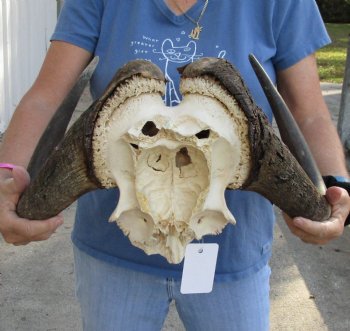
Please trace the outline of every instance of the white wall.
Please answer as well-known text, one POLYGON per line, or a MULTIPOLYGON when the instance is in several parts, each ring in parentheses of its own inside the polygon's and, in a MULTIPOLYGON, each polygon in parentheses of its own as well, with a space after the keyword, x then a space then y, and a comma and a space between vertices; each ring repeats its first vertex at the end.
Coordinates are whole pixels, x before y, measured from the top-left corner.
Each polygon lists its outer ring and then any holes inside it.
POLYGON ((0 0, 0 109, 0 132, 3 132, 6 128, 15 108, 23 95, 33 82, 37 75, 42 62, 49 45, 49 40, 56 23, 57 13, 57 0, 0 0))

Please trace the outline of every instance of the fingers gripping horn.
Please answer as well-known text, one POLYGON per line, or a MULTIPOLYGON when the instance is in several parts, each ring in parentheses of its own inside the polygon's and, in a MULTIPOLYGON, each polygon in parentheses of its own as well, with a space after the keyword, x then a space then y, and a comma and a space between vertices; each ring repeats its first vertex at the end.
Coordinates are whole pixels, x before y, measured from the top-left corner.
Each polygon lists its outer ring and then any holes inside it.
MULTIPOLYGON (((248 177, 240 188, 244 190, 254 191, 261 194, 285 212, 291 217, 300 216, 319 221, 327 219, 330 214, 330 208, 324 196, 313 183, 284 143, 277 137, 263 112, 254 102, 240 75, 234 67, 223 59, 204 58, 181 69, 183 78, 192 79, 196 77, 204 77, 213 81, 220 85, 222 89, 234 98, 238 106, 244 114, 248 121, 247 139, 249 140, 250 158, 248 177)), ((225 103, 224 97, 218 96, 221 102, 225 103)))
MULTIPOLYGON (((70 128, 62 139, 56 140, 56 144, 51 145, 51 150, 46 152, 47 159, 43 160, 41 154, 34 153, 30 164, 43 164, 39 172, 36 167, 31 168, 36 175, 20 198, 17 208, 18 216, 30 219, 46 219, 57 214, 67 207, 83 194, 92 190, 105 187, 97 174, 102 170, 97 168, 94 162, 94 134, 101 110, 105 107, 112 96, 119 93, 121 103, 129 96, 124 95, 130 80, 142 77, 145 81, 143 89, 147 92, 148 86, 146 81, 155 80, 160 81, 164 88, 164 77, 161 71, 154 65, 147 61, 137 60, 127 64, 118 70, 111 82, 102 96, 91 105, 70 128)), ((70 102, 63 102, 67 107, 60 112, 73 112, 75 106, 70 102)), ((50 134, 53 124, 51 124, 45 134, 51 138, 50 134)), ((63 121, 66 128, 70 118, 63 121)), ((61 133, 66 130, 59 129, 61 133)))

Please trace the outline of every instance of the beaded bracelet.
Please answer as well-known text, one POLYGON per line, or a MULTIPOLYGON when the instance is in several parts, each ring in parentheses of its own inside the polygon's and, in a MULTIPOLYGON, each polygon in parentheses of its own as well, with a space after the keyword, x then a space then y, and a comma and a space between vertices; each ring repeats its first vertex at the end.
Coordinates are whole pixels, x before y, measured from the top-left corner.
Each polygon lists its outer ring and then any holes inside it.
POLYGON ((16 166, 14 164, 8 163, 0 163, 0 168, 4 168, 6 169, 13 170, 16 166))

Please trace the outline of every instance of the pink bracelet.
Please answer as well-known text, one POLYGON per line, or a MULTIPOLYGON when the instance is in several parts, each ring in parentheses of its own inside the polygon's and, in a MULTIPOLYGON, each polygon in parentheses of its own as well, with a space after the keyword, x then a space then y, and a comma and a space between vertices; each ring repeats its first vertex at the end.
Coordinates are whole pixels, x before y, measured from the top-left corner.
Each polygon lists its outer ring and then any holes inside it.
POLYGON ((16 165, 8 163, 0 163, 0 168, 4 168, 6 169, 13 170, 16 166, 16 165))

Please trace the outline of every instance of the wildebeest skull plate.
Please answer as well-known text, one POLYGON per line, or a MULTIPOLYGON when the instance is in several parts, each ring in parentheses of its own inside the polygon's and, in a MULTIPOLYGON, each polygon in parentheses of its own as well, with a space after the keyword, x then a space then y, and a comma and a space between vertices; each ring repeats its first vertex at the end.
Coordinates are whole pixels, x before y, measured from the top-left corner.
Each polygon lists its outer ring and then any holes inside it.
POLYGON ((120 190, 120 198, 117 208, 111 217, 129 238, 133 244, 149 254, 163 254, 171 263, 178 263, 183 259, 185 246, 194 239, 201 239, 204 234, 219 234, 227 223, 235 221, 225 202, 224 195, 225 187, 240 188, 250 172, 250 156, 247 119, 237 105, 234 99, 216 83, 208 78, 184 79, 181 84, 181 89, 184 99, 178 107, 166 107, 161 97, 164 90, 164 82, 134 77, 111 97, 101 110, 94 133, 93 146, 96 174, 104 187, 118 186, 120 190))
POLYGON ((120 200, 109 221, 115 221, 132 243, 149 254, 161 254, 171 263, 179 263, 183 258, 186 245, 194 239, 201 239, 204 235, 220 233, 227 223, 236 223, 226 205, 224 195, 225 189, 248 189, 262 194, 292 216, 301 215, 321 221, 328 212, 328 206, 289 151, 274 133, 262 111, 256 106, 237 71, 224 59, 204 58, 181 69, 180 89, 183 96, 181 104, 175 107, 166 107, 162 99, 165 87, 163 74, 154 64, 141 60, 130 62, 120 69, 102 97, 93 104, 73 126, 32 184, 20 201, 18 212, 30 218, 44 218, 56 214, 83 193, 96 188, 109 188, 117 186, 120 190, 120 200), (64 190, 58 186, 62 172, 66 177, 64 190), (50 182, 48 191, 42 188, 43 181, 50 182), (69 149, 69 157, 63 154, 69 149))

